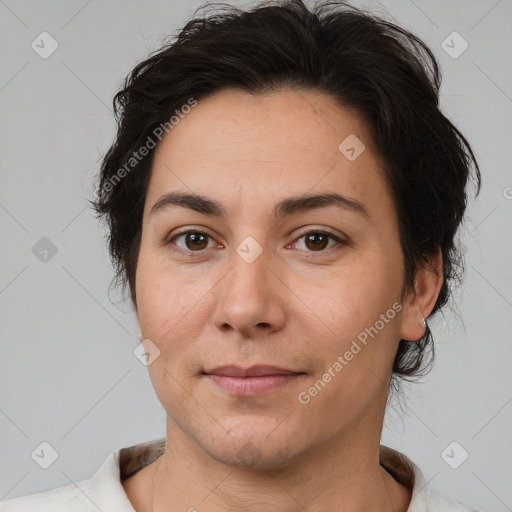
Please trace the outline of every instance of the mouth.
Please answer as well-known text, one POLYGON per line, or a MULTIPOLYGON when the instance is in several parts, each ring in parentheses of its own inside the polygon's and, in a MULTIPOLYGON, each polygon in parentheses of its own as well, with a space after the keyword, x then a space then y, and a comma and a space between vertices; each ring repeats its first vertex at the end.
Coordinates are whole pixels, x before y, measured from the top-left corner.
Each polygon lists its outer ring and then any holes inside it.
POLYGON ((299 372, 274 366, 266 365, 259 365, 246 368, 231 365, 219 367, 203 372, 203 375, 216 386, 229 393, 239 396, 257 396, 281 388, 294 382, 305 375, 305 372, 299 372))

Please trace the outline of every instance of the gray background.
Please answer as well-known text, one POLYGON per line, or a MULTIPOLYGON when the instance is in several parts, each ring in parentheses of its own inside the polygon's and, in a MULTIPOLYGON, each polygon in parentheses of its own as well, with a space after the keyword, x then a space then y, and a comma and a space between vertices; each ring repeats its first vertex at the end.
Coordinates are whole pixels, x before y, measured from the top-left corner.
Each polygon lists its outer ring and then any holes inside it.
MULTIPOLYGON (((0 0, 0 42, 1 176, 0 203, 1 241, 0 303, 2 356, 0 362, 0 500, 64 485, 91 476, 112 450, 165 436, 165 414, 151 386, 146 367, 132 354, 138 343, 138 326, 128 303, 122 303, 119 291, 107 292, 112 272, 101 229, 86 203, 102 155, 114 138, 115 125, 111 109, 112 98, 126 74, 170 33, 181 27, 201 1, 26 1, 0 0), (49 32, 60 46, 48 59, 42 59, 30 46, 43 30, 49 32), (45 440, 58 451, 58 459, 46 470, 35 463, 30 454, 45 440), (42 237, 48 237, 58 250, 41 261, 32 250, 42 237)), ((467 252, 467 281, 456 295, 458 305, 430 323, 436 339, 436 366, 423 383, 406 388, 408 407, 405 413, 391 408, 386 417, 382 443, 399 449, 416 462, 434 487, 482 511, 512 511, 512 346, 510 334, 512 327, 512 174, 511 170, 512 100, 512 0, 449 1, 397 0, 359 3, 420 35, 438 56, 443 74, 441 107, 468 138, 480 162, 484 176, 483 190, 476 203, 470 203, 463 239, 467 252), (458 59, 447 55, 441 43, 455 30, 470 44, 458 59), (440 455, 453 440, 469 453, 468 459, 455 470, 440 455)), ((461 448, 455 447, 455 458, 462 456, 461 448)))

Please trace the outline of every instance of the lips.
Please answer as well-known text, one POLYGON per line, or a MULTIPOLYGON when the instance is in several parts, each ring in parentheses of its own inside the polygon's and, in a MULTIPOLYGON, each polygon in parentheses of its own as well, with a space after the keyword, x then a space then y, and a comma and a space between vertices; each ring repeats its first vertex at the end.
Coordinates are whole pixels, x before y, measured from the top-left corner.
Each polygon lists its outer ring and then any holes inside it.
POLYGON ((296 381, 307 374, 303 372, 297 372, 287 369, 270 365, 258 365, 246 368, 230 365, 215 368, 203 373, 208 380, 215 385, 216 388, 235 396, 244 397, 256 396, 280 389, 296 381))
POLYGON ((298 372, 270 365, 258 365, 247 368, 243 368, 231 365, 214 368, 214 369, 204 372, 209 375, 215 375, 229 377, 258 377, 274 375, 282 375, 301 374, 305 372, 298 372))

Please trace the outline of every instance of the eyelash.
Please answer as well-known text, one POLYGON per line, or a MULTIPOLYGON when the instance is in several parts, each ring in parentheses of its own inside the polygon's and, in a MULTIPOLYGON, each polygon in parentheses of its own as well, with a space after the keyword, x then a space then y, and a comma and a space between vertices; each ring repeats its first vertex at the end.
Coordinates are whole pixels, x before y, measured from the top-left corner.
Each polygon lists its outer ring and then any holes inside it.
MULTIPOLYGON (((338 242, 338 245, 348 245, 348 242, 328 231, 313 229, 300 234, 290 245, 297 244, 299 240, 312 234, 318 234, 326 236, 338 242)), ((188 230, 176 233, 171 238, 166 241, 167 245, 171 245, 175 239, 181 236, 191 234, 200 234, 205 235, 211 239, 214 239, 209 234, 203 231, 195 229, 188 229, 188 230)), ((306 252, 310 253, 313 257, 324 254, 332 249, 336 250, 340 248, 335 245, 332 247, 318 251, 313 251, 307 250, 306 252)), ((178 251, 191 254, 196 253, 202 253, 206 251, 205 249, 194 251, 176 246, 178 251)))

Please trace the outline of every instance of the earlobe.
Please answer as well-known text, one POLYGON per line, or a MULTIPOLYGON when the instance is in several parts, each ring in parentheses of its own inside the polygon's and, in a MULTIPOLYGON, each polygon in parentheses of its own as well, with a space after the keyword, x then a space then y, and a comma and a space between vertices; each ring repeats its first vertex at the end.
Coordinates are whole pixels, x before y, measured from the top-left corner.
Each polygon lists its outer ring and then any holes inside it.
POLYGON ((400 334, 401 339, 412 341, 416 341, 424 336, 426 328, 426 320, 434 307, 440 292, 443 281, 443 266, 441 248, 439 248, 437 253, 429 259, 431 267, 423 267, 417 270, 414 290, 405 301, 400 334))

